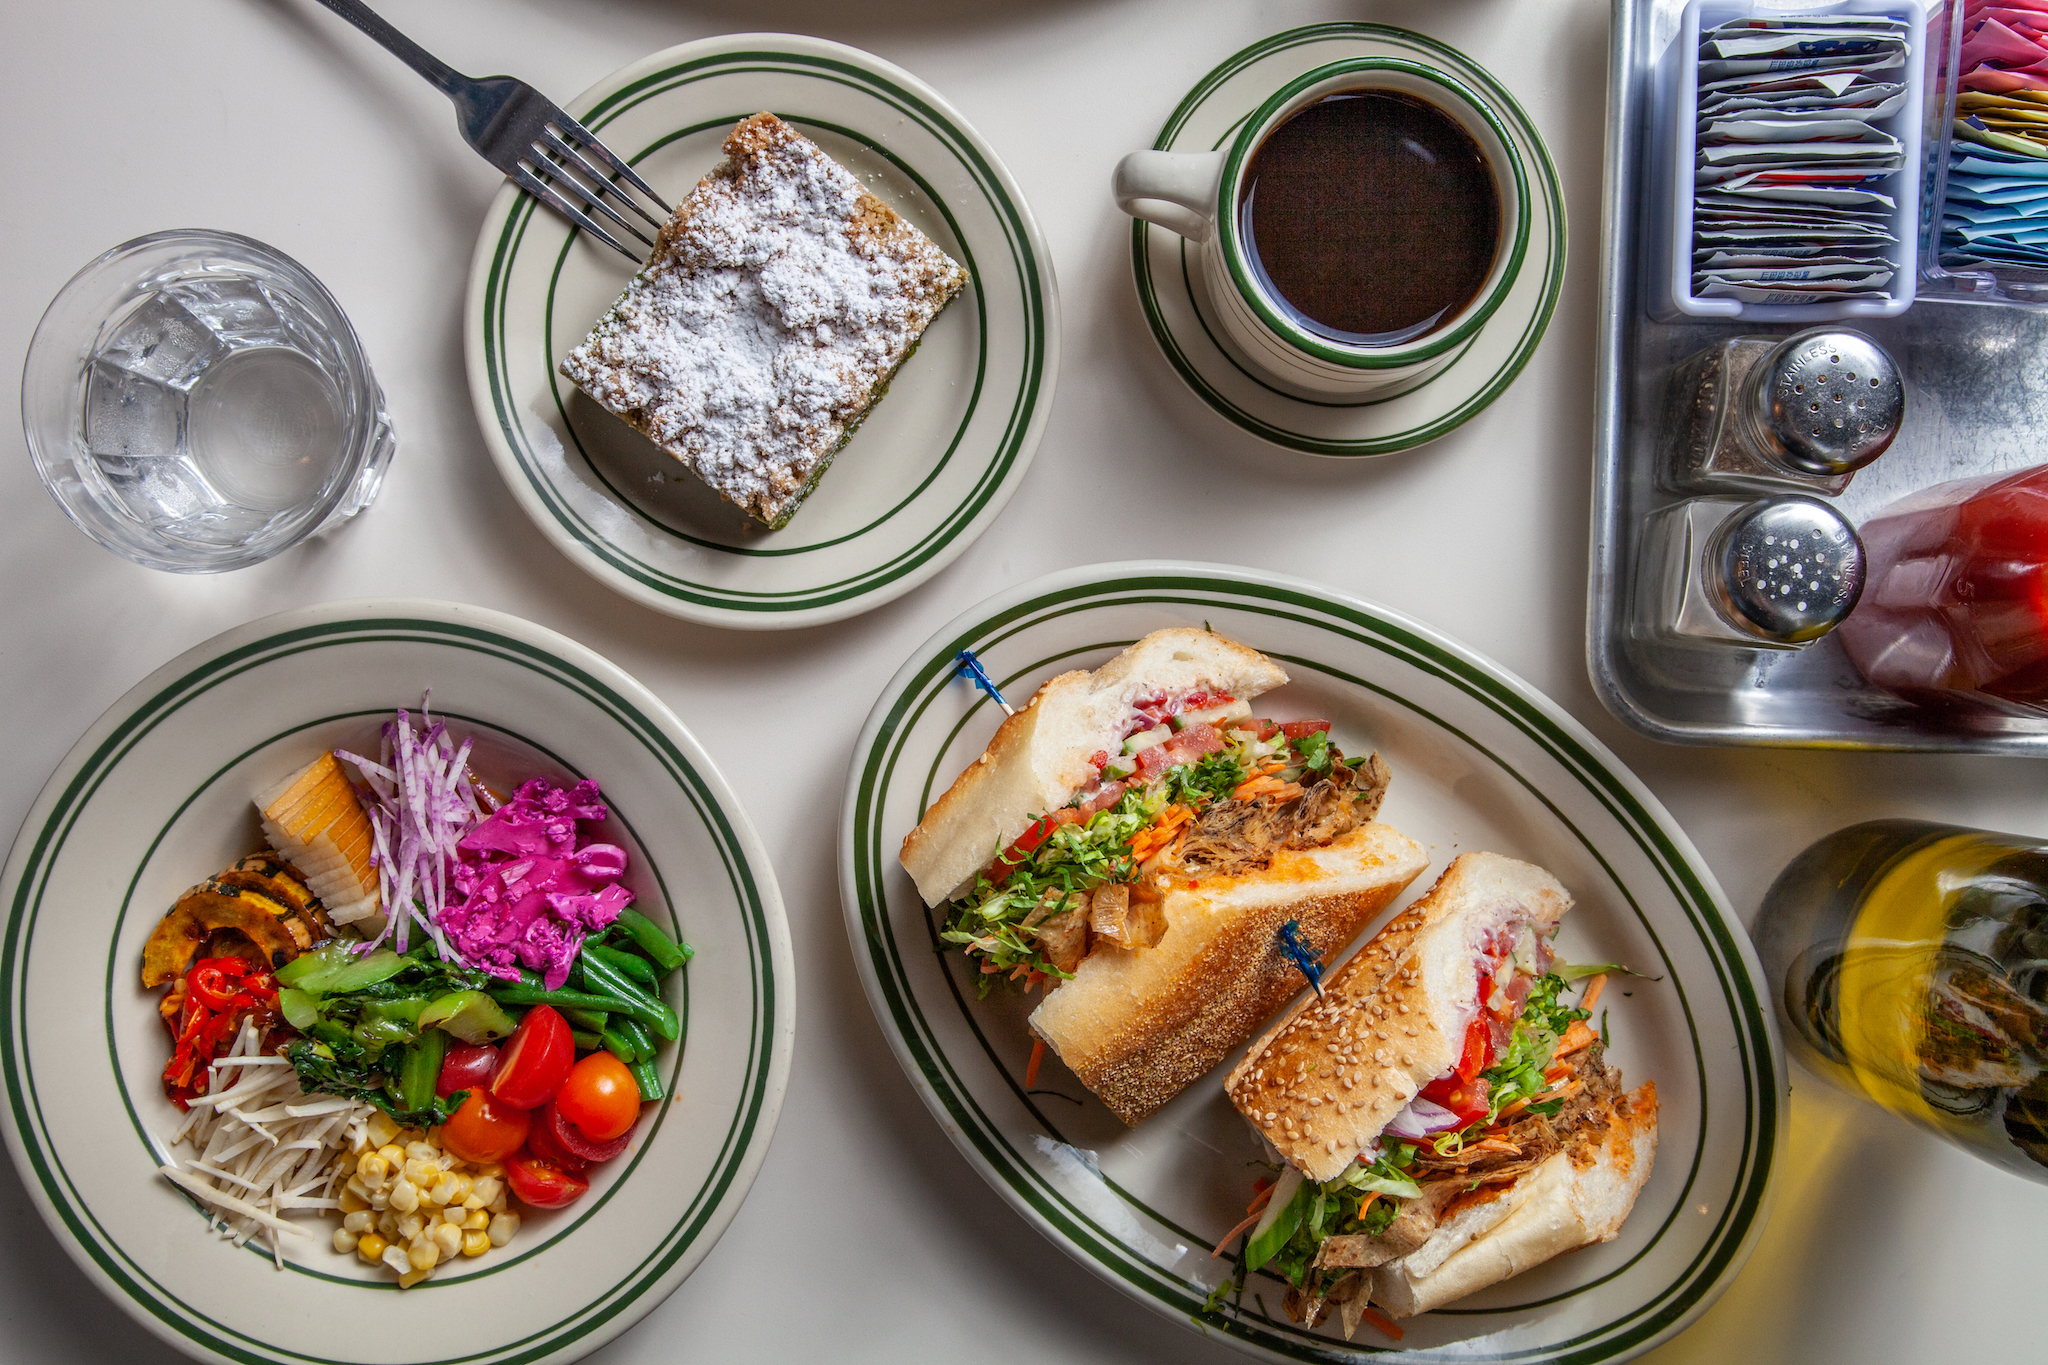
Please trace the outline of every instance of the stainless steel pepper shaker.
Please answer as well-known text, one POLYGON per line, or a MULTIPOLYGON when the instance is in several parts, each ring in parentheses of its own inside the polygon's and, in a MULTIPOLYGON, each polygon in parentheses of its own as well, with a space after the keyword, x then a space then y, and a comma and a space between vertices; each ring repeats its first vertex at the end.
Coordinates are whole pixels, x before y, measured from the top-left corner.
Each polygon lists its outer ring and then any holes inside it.
POLYGON ((1897 365, 1883 348, 1862 333, 1824 326, 1785 337, 1739 337, 1722 341, 1684 361, 1674 373, 1671 402, 1677 442, 1657 482, 1672 492, 1748 490, 1838 495, 1848 488, 1855 472, 1879 457, 1892 443, 1904 418, 1905 391, 1897 365))
POLYGON ((1864 551, 1854 528, 1829 506, 1807 497, 1783 496, 1750 501, 1734 498, 1699 498, 1662 509, 1647 520, 1637 582, 1639 625, 1649 634, 1666 638, 1766 649, 1798 649, 1828 633, 1851 612, 1863 587, 1864 551))

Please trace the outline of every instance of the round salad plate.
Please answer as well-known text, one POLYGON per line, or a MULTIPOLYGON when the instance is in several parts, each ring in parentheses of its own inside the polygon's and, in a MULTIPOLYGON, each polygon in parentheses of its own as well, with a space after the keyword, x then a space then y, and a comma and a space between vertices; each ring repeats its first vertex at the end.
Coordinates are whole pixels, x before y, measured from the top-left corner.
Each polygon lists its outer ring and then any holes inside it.
POLYGON ((0 941, 0 1051, 6 1140, 24 1183, 60 1242, 89 1277, 156 1336, 199 1359, 292 1365, 570 1361, 614 1337, 662 1301, 706 1255, 744 1199, 766 1152, 786 1083, 793 1033, 790 942, 764 846, 698 742, 649 691, 586 647, 515 618, 471 607, 419 601, 357 601, 309 607, 240 626, 178 657, 127 693, 77 743, 38 796, 6 863, 4 941, 0 941), (264 845, 250 798, 331 746, 375 745, 381 722, 430 693, 433 715, 477 742, 475 766, 488 780, 595 778, 612 813, 599 834, 626 848, 635 907, 696 948, 694 963, 669 977, 664 994, 684 1020, 683 1043, 666 1045, 655 1063, 672 1098, 643 1112, 626 1154, 591 1170, 591 1191, 563 1210, 531 1212, 508 1245, 445 1265, 414 1288, 331 1247, 332 1215, 301 1214, 307 1238, 280 1237, 281 1267, 255 1242, 239 1247, 215 1234, 198 1205, 159 1173, 180 1115, 160 1089, 169 1037, 138 977, 144 940, 183 890, 264 845))
POLYGON ((555 369, 628 283, 630 263, 508 183, 488 212, 472 263, 465 326, 469 387, 483 433, 504 479, 535 524, 569 558, 615 590, 665 613, 725 627, 769 629, 811 625, 864 612, 909 590, 958 556, 996 517, 1026 473, 1050 410, 1061 335, 1051 257, 1021 192, 990 146, 934 91, 907 72, 853 47, 786 34, 743 34, 704 40, 665 50, 611 74, 566 107, 673 205, 721 160, 723 140, 740 119, 768 109, 811 139, 972 273, 973 282, 939 315, 803 506, 783 529, 770 532, 715 494, 644 437, 598 406, 555 369))
POLYGON ((1409 30, 1374 23, 1342 22, 1304 27, 1274 35, 1232 56, 1202 79, 1169 118, 1154 145, 1158 150, 1209 151, 1224 145, 1273 92, 1301 74, 1331 62, 1359 56, 1404 56, 1445 70, 1490 94, 1530 175, 1530 234, 1516 282, 1493 317, 1452 363, 1416 388, 1360 400, 1314 401, 1282 392, 1255 375, 1232 353, 1195 252, 1180 235, 1136 219, 1132 225, 1132 255, 1137 293, 1152 332, 1175 371, 1207 405, 1226 419, 1274 444, 1325 456, 1372 456, 1408 449, 1444 436, 1487 406, 1513 382, 1542 338, 1561 290, 1566 258, 1566 218, 1561 188, 1543 139, 1511 94, 1484 68, 1452 47, 1409 30))
POLYGON ((1344 1360, 1389 1350, 1431 1359, 1594 1362, 1626 1360, 1684 1329, 1732 1279, 1760 1234, 1787 1116, 1783 1052, 1751 945, 1694 848, 1644 786, 1561 708, 1484 657, 1397 613, 1305 583, 1242 568, 1129 562, 1072 569, 1008 591, 961 616, 917 650, 878 700, 855 751, 839 836, 842 891, 852 949, 878 1022, 933 1114, 978 1173, 1052 1242, 1119 1290, 1171 1319, 1275 1361, 1344 1360), (956 651, 971 648, 1013 703, 1062 670, 1096 667, 1143 634, 1167 626, 1207 627, 1275 657, 1291 680, 1256 703, 1263 717, 1329 720, 1345 753, 1381 752, 1394 776, 1379 818, 1419 841, 1432 860, 1398 905, 1418 897, 1459 851, 1490 850, 1552 870, 1577 898, 1557 943, 1565 961, 1623 963, 1656 979, 1612 977, 1600 1006, 1628 1085, 1654 1079, 1661 1103, 1660 1141, 1650 1181, 1617 1239, 1560 1258, 1436 1312, 1407 1320, 1398 1344, 1364 1324, 1349 1343, 1334 1322, 1312 1332, 1284 1316, 1282 1282, 1255 1274, 1239 1293, 1214 1294, 1235 1269, 1210 1248, 1245 1215, 1261 1147, 1221 1090, 1230 1059, 1135 1129, 1126 1129, 1051 1056, 1027 1090, 1029 998, 999 987, 980 1000, 962 955, 941 947, 942 912, 925 908, 896 856, 903 836, 989 740, 1003 714, 957 674, 956 651))

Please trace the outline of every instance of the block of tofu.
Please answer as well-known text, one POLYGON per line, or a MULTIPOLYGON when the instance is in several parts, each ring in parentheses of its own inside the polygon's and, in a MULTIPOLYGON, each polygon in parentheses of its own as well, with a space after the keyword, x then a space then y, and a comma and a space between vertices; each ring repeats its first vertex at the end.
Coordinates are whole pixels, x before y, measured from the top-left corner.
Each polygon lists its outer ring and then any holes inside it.
POLYGON ((854 175, 773 114, 762 112, 740 122, 724 142, 725 159, 701 180, 660 233, 650 260, 588 334, 561 362, 560 370, 602 406, 654 441, 716 492, 773 529, 787 523, 944 306, 969 282, 969 274, 926 236, 866 190, 854 175))

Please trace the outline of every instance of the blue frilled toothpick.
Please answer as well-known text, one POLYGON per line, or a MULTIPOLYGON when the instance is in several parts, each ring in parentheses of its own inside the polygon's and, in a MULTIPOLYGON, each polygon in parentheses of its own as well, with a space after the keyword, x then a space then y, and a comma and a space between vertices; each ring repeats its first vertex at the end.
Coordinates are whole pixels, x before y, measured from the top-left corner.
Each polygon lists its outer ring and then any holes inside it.
POLYGON ((971 678, 975 685, 1000 706, 1007 715, 1014 715, 1015 711, 1006 701, 974 653, 967 649, 961 649, 956 656, 961 673, 971 678))
POLYGON ((1323 995, 1320 983, 1321 969, 1317 957, 1297 921, 1291 919, 1280 926, 1278 933, 1280 947, 1308 980, 1319 998, 1323 995))

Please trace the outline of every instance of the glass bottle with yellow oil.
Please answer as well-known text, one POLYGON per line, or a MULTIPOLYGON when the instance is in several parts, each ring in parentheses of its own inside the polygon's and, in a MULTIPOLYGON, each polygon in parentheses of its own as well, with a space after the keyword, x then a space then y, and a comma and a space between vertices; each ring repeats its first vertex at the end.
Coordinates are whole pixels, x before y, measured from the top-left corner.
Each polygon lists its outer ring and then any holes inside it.
POLYGON ((1850 826, 1817 842, 1789 864, 1766 894, 1754 937, 1798 1053, 1817 1072, 2015 1172, 2048 1184, 2048 841, 1897 818, 1850 826))

